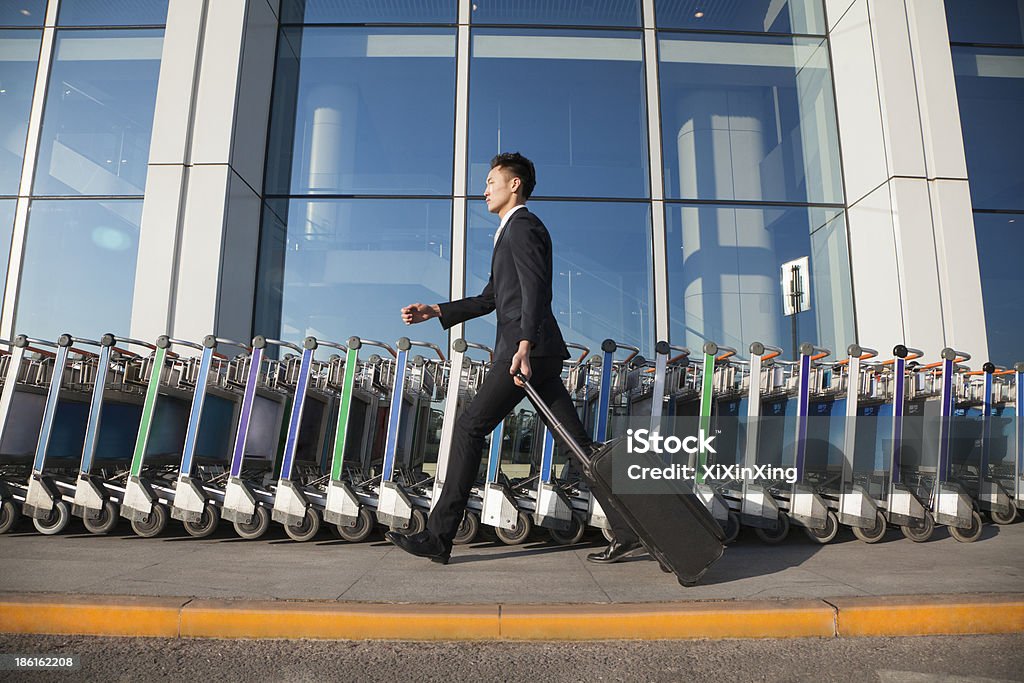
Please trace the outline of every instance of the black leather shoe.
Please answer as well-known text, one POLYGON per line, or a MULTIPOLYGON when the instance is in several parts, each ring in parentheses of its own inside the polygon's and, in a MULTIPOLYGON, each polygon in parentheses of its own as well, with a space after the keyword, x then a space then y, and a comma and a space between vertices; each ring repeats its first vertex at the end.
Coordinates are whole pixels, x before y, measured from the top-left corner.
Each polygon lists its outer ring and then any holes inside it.
POLYGON ((431 561, 442 564, 448 564, 450 557, 451 549, 446 547, 429 532, 425 531, 410 535, 406 535, 393 531, 389 531, 384 534, 386 539, 404 551, 416 556, 429 558, 431 561))
POLYGON ((607 547, 600 552, 588 554, 586 560, 601 564, 611 564, 622 560, 634 552, 642 547, 639 541, 628 543, 621 543, 617 541, 612 541, 607 547))

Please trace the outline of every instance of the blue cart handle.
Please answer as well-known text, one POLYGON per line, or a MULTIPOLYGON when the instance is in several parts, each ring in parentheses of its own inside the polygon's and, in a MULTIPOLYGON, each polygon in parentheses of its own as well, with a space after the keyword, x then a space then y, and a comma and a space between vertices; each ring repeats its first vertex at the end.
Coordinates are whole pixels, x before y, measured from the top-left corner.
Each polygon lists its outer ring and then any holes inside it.
POLYGON ((817 361, 831 355, 832 351, 826 348, 816 346, 806 341, 805 343, 801 344, 799 350, 801 355, 805 355, 810 356, 812 361, 817 361))
POLYGON ((439 357, 441 361, 445 361, 446 359, 442 349, 438 345, 428 342, 409 340, 408 341, 409 346, 418 346, 424 348, 428 348, 434 351, 439 357))
POLYGON ((950 347, 946 347, 941 351, 940 356, 943 360, 947 360, 959 363, 963 361, 967 361, 971 359, 971 355, 965 352, 956 350, 950 347))

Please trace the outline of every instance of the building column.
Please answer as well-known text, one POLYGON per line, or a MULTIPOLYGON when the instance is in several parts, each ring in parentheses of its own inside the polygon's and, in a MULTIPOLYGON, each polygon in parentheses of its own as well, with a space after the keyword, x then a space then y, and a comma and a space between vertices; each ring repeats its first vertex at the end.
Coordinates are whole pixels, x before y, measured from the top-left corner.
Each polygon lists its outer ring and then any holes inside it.
POLYGON ((251 333, 260 225, 261 194, 278 21, 276 0, 170 0, 154 119, 154 129, 143 213, 132 315, 132 336, 146 340, 165 334, 194 340, 211 333, 247 342, 251 333))
POLYGON ((932 358, 946 345, 971 353, 975 359, 987 360, 988 348, 967 175, 943 0, 829 0, 826 4, 845 181, 858 341, 886 353, 898 342, 922 349, 932 358))

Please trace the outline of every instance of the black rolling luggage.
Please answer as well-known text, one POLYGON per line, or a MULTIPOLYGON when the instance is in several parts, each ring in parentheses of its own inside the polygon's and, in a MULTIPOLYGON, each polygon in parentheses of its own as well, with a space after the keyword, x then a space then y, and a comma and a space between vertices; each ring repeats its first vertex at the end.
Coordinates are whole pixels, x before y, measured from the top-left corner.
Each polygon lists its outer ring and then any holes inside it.
POLYGON ((569 445, 581 463, 590 482, 629 524, 653 558, 659 562, 663 570, 674 572, 682 585, 691 587, 724 552, 724 532, 701 500, 692 493, 614 493, 612 489, 612 455, 626 452, 626 438, 609 441, 599 450, 589 455, 573 440, 530 384, 525 381, 525 389, 531 401, 543 415, 555 433, 569 445))

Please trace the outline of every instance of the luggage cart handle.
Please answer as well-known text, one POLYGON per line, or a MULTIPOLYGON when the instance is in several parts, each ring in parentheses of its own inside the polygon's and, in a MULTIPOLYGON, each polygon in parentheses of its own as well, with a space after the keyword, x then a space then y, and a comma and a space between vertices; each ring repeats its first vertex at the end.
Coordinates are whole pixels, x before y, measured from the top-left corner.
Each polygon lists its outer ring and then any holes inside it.
POLYGON ((752 355, 760 356, 762 361, 765 361, 773 359, 779 356, 784 352, 782 348, 764 344, 765 343, 755 341, 750 345, 749 350, 752 355))
POLYGON ((27 351, 31 351, 46 357, 53 358, 57 355, 53 352, 39 346, 44 346, 52 348, 58 348, 55 343, 40 339, 30 338, 24 335, 19 335, 14 339, 13 346, 23 348, 27 351))
POLYGON ((680 353, 668 360, 668 364, 674 364, 686 359, 691 355, 691 351, 688 347, 675 345, 669 345, 669 350, 674 350, 680 353))
POLYGON ((823 347, 819 347, 807 342, 800 345, 799 350, 800 354, 810 356, 812 361, 817 361, 831 355, 831 350, 823 347))
POLYGON ((204 339, 204 345, 207 340, 211 340, 216 345, 225 345, 234 347, 243 350, 244 352, 248 352, 252 349, 249 345, 233 340, 210 335, 204 339))
POLYGON ((452 348, 455 353, 464 353, 467 349, 472 348, 484 351, 488 353, 489 360, 493 360, 493 348, 477 343, 468 341, 463 338, 458 338, 452 342, 452 348))
POLYGON ((391 346, 384 342, 353 336, 348 339, 347 343, 348 349, 358 349, 365 345, 366 346, 372 346, 384 349, 393 357, 397 358, 397 353, 391 346))
POLYGON ((413 346, 418 346, 424 348, 428 348, 434 351, 439 357, 441 361, 445 361, 446 359, 441 348, 435 344, 428 342, 410 340, 408 337, 403 337, 398 340, 396 344, 399 350, 408 351, 413 346))
POLYGON ((127 349, 117 346, 117 343, 138 345, 152 350, 156 350, 156 345, 148 342, 126 337, 119 337, 109 333, 102 336, 100 340, 100 345, 110 347, 115 351, 123 355, 139 358, 141 354, 137 354, 127 349))
POLYGON ((924 353, 923 351, 915 348, 908 347, 901 344, 895 346, 893 350, 893 354, 898 357, 907 360, 914 360, 923 357, 924 353))
POLYGON ((573 343, 566 343, 567 348, 573 349, 581 351, 580 355, 577 359, 568 361, 574 365, 580 365, 590 353, 590 349, 584 345, 573 343))
POLYGON ((860 360, 868 360, 877 357, 879 351, 866 347, 862 347, 856 344, 852 344, 847 348, 848 357, 835 362, 837 366, 844 366, 849 364, 851 360, 855 359, 860 360))
POLYGON ((944 360, 954 361, 954 363, 958 363, 971 360, 971 355, 965 352, 956 350, 950 347, 945 347, 940 353, 940 357, 944 360))
POLYGON ((735 355, 738 352, 733 347, 720 346, 714 342, 709 341, 704 344, 702 349, 705 355, 714 355, 716 362, 725 360, 735 355), (719 351, 724 352, 719 355, 719 351))
POLYGON ((609 338, 604 340, 601 345, 602 351, 606 353, 613 353, 619 349, 625 349, 632 352, 626 358, 622 360, 622 364, 627 364, 635 358, 640 353, 640 349, 635 346, 624 344, 619 344, 614 340, 609 338))
POLYGON ((180 339, 172 338, 166 335, 164 335, 158 338, 157 346, 165 345, 162 348, 167 348, 171 345, 179 345, 188 347, 197 350, 202 351, 204 347, 202 344, 180 339))
POLYGON ((302 350, 299 346, 293 343, 281 340, 268 338, 262 335, 258 335, 253 338, 251 347, 255 349, 264 349, 267 345, 271 345, 280 347, 287 348, 301 354, 302 350))

